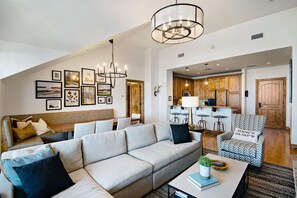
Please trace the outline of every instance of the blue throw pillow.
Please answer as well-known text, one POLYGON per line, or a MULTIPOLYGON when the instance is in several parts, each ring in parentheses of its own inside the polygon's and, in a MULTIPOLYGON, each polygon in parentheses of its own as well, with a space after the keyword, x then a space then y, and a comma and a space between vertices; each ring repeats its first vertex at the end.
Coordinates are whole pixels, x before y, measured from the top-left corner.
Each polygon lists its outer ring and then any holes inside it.
POLYGON ((11 159, 2 159, 1 162, 3 166, 4 172, 6 176, 11 182, 15 187, 22 189, 22 184, 17 174, 13 168, 13 167, 20 166, 27 164, 46 158, 54 155, 54 153, 51 147, 50 146, 46 146, 45 149, 39 151, 34 154, 27 155, 23 157, 19 157, 11 159))
POLYGON ((51 197, 56 194, 74 185, 74 183, 66 171, 60 158, 59 153, 56 154, 56 155, 25 165, 18 167, 14 167, 14 169, 17 173, 23 185, 24 190, 27 198, 38 198, 42 197, 44 198, 51 197))
POLYGON ((189 132, 188 123, 184 124, 172 124, 170 125, 172 132, 172 136, 174 144, 176 144, 190 142, 192 141, 189 132))

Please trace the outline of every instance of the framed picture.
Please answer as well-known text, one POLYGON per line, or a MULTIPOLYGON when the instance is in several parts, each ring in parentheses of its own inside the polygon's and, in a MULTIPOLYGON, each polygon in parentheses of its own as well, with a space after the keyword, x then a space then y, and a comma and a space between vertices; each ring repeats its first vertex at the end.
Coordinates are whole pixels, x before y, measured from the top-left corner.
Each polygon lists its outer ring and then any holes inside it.
POLYGON ((78 71, 64 70, 64 87, 67 88, 79 88, 80 86, 80 72, 78 71))
POLYGON ((97 75, 96 76, 96 81, 97 83, 106 84, 106 78, 105 77, 101 77, 97 75))
POLYGON ((95 85, 95 69, 92 69, 82 68, 82 84, 85 85, 95 85))
POLYGON ((100 104, 105 104, 106 102, 106 97, 98 97, 98 99, 97 103, 100 104))
POLYGON ((113 104, 113 97, 111 96, 107 96, 106 99, 106 104, 113 104))
POLYGON ((52 70, 52 80, 55 81, 60 81, 63 79, 61 78, 62 72, 57 70, 56 70, 52 70))
POLYGON ((64 107, 75 107, 80 106, 80 90, 70 89, 65 89, 64 92, 64 107))
POLYGON ((61 99, 47 99, 46 102, 46 109, 47 111, 54 110, 61 110, 62 108, 61 99))
POLYGON ((35 81, 36 99, 56 98, 62 98, 62 82, 47 81, 37 80, 35 81))
POLYGON ((95 105, 96 103, 96 87, 94 86, 81 86, 81 105, 95 105))
POLYGON ((97 86, 97 95, 100 96, 111 96, 111 85, 109 84, 102 84, 98 83, 97 86))

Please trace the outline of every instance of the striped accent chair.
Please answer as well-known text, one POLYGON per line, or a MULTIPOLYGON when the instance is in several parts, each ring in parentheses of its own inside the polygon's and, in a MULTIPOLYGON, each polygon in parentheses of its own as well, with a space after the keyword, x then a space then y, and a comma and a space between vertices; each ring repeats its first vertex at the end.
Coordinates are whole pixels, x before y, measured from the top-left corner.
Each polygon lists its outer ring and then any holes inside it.
POLYGON ((218 151, 218 155, 221 156, 239 160, 247 162, 251 165, 258 167, 261 167, 263 162, 264 140, 263 131, 264 133, 264 128, 266 120, 266 117, 261 115, 254 115, 236 114, 232 114, 232 131, 217 136, 218 151), (235 128, 238 128, 246 130, 256 131, 260 131, 262 135, 260 135, 257 143, 254 143, 246 141, 231 139, 233 135, 235 128))

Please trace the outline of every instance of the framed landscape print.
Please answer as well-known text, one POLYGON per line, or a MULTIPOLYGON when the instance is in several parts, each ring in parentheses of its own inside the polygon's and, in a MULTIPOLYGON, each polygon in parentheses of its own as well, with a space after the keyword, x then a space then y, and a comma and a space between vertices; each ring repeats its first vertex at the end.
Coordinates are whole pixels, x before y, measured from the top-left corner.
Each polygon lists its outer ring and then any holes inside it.
POLYGON ((106 104, 113 104, 113 97, 111 96, 107 96, 106 99, 106 104))
POLYGON ((92 69, 82 68, 82 84, 85 85, 95 85, 95 69, 92 69))
POLYGON ((106 82, 106 78, 105 77, 101 77, 97 75, 96 76, 96 82, 99 83, 103 84, 101 83, 105 84, 106 82))
POLYGON ((81 105, 95 105, 96 103, 96 87, 94 86, 81 86, 81 105))
POLYGON ((98 104, 105 104, 106 102, 106 97, 98 97, 98 104))
POLYGON ((67 88, 79 88, 80 86, 80 72, 78 71, 64 70, 64 87, 67 88))
POLYGON ((37 80, 35 81, 36 99, 56 98, 62 98, 62 82, 46 81, 41 80, 37 80))
POLYGON ((54 110, 61 110, 62 108, 61 99, 47 99, 46 102, 46 109, 47 111, 54 110))
POLYGON ((65 89, 64 92, 64 107, 75 107, 80 106, 80 90, 72 89, 65 89))
POLYGON ((61 74, 62 76, 62 72, 57 70, 52 70, 52 80, 55 81, 61 81, 62 79, 61 74))
POLYGON ((97 86, 97 95, 100 96, 111 96, 111 85, 109 84, 102 84, 98 83, 97 86))

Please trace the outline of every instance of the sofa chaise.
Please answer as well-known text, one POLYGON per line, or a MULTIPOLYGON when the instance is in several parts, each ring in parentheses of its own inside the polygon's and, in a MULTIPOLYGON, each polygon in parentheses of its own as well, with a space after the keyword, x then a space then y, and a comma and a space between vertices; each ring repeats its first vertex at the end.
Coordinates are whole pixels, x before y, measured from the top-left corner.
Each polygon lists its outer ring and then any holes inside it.
MULTIPOLYGON (((171 130, 168 122, 158 122, 160 123, 149 124, 126 128, 125 130, 121 130, 89 135, 85 136, 80 139, 75 139, 59 142, 49 144, 55 152, 59 152, 61 160, 65 169, 75 184, 69 188, 55 195, 54 197, 108 197, 140 197, 159 187, 197 161, 201 153, 201 147, 200 143, 202 138, 200 133, 190 132, 190 135, 193 141, 187 143, 175 144, 170 140, 171 136, 171 130)), ((2 198, 18 197, 17 192, 12 184, 2 172, 0 178, 0 193, 2 198)), ((45 145, 41 145, 14 151, 9 151, 2 153, 1 159, 11 159, 14 153, 12 152, 21 152, 29 149, 34 150, 45 145)))

